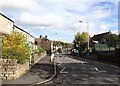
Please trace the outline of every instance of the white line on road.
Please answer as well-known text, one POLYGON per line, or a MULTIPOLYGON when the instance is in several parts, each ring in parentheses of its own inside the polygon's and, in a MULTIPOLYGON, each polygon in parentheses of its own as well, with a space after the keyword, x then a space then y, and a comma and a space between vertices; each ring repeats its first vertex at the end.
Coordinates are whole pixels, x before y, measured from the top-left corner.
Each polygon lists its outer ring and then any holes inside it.
POLYGON ((94 68, 96 69, 94 70, 99 71, 97 67, 94 68))
POLYGON ((60 73, 64 71, 65 70, 65 66, 60 72, 60 73))
POLYGON ((82 64, 83 66, 83 61, 82 64))
POLYGON ((65 70, 65 67, 60 71, 60 73, 68 73, 68 72, 65 72, 64 70, 65 70), (64 71, 64 72, 63 71, 64 71))

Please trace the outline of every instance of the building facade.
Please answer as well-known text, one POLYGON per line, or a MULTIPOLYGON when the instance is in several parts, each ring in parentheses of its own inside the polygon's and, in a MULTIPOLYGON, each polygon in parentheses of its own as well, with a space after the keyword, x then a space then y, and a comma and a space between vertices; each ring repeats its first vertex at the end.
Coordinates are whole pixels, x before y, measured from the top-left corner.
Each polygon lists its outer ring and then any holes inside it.
MULTIPOLYGON (((36 48, 37 50, 37 45, 35 45, 35 37, 31 35, 31 34, 17 26, 17 25, 14 24, 14 21, 4 15, 0 13, 0 35, 9 35, 10 33, 19 32, 23 34, 25 38, 31 49, 31 51, 34 51, 36 48)), ((34 52, 32 52, 32 53, 33 53, 34 52)))
POLYGON ((37 45, 35 45, 35 37, 34 37, 30 34, 19 27, 15 25, 14 24, 14 28, 13 32, 19 32, 23 34, 27 42, 32 50, 33 52, 36 48, 37 50, 37 45))
POLYGON ((14 21, 10 19, 4 15, 0 13, 0 34, 11 34, 9 33, 13 32, 14 25, 14 21))
POLYGON ((47 54, 51 54, 53 51, 53 42, 48 39, 46 38, 48 37, 44 37, 42 38, 35 38, 35 42, 39 48, 42 48, 46 50, 47 54))

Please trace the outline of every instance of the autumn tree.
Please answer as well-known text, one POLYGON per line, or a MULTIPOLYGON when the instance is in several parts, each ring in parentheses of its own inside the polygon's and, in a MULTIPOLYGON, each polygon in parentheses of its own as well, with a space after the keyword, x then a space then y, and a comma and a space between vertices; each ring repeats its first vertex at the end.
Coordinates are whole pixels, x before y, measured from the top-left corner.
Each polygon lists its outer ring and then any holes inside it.
POLYGON ((28 59, 30 55, 31 52, 29 51, 31 51, 29 46, 28 43, 27 43, 25 38, 23 34, 21 33, 16 32, 14 33, 9 34, 11 35, 3 36, 2 39, 2 52, 3 58, 8 59, 17 59, 19 63, 25 63, 28 59))

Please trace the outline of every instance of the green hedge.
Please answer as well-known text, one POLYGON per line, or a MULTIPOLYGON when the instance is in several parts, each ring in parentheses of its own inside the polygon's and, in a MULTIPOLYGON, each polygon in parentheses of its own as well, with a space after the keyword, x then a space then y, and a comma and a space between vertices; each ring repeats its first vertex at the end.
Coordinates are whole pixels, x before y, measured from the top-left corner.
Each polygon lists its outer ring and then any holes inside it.
POLYGON ((39 48, 34 52, 39 55, 40 54, 45 52, 45 49, 41 48, 39 48))

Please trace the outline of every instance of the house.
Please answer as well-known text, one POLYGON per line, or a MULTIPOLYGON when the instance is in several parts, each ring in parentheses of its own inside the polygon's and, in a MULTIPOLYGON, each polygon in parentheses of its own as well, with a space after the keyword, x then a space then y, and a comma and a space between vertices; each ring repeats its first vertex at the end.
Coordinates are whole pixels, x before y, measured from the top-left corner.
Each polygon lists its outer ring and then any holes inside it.
POLYGON ((35 45, 35 37, 34 37, 29 33, 26 31, 15 25, 13 20, 12 20, 1 13, 0 14, 0 35, 9 35, 11 33, 18 32, 22 33, 25 37, 27 41, 28 42, 30 47, 31 47, 32 50, 35 50, 37 47, 37 45, 35 45))
POLYGON ((35 42, 39 48, 42 48, 46 50, 47 54, 51 54, 53 51, 53 42, 48 39, 46 35, 45 37, 35 38, 35 42))
POLYGON ((105 38, 107 35, 111 34, 110 30, 109 32, 99 34, 95 35, 91 38, 91 40, 93 43, 97 43, 102 44, 106 41, 105 38))
POLYGON ((109 32, 107 32, 95 35, 90 39, 90 46, 94 52, 95 50, 100 51, 108 51, 109 49, 110 48, 106 45, 105 41, 106 43, 106 38, 105 40, 106 36, 109 36, 107 35, 111 34, 110 30, 109 32))
POLYGON ((27 42, 31 48, 33 52, 36 48, 37 50, 37 45, 35 45, 35 37, 33 36, 29 33, 19 27, 15 25, 14 24, 14 28, 13 32, 18 32, 22 33, 25 37, 27 42))
POLYGON ((11 33, 12 32, 13 32, 14 25, 14 21, 4 15, 0 13, 0 34, 2 34, 6 35, 11 33))

